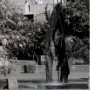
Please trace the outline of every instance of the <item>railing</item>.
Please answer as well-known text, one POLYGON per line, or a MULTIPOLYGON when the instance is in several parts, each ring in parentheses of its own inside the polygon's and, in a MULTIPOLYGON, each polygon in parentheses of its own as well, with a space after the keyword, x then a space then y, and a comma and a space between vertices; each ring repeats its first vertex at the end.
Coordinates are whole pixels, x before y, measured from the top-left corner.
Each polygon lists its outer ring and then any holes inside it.
POLYGON ((38 57, 34 52, 33 56, 33 60, 35 63, 36 64, 39 63, 39 61, 38 57), (36 62, 34 58, 36 56, 37 59, 37 63, 36 62))

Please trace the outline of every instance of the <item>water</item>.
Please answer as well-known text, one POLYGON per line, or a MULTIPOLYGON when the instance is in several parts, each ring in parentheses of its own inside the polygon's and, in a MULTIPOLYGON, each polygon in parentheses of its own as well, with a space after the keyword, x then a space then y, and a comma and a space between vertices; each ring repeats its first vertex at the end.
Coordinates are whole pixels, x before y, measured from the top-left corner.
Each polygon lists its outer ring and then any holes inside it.
POLYGON ((60 85, 54 86, 56 85, 52 86, 48 86, 50 85, 46 86, 46 89, 88 89, 88 88, 87 84, 69 84, 67 85, 60 85))
MULTIPOLYGON (((31 83, 37 84, 41 84, 45 86, 47 90, 48 89, 78 89, 76 90, 83 89, 88 89, 88 87, 87 80, 88 82, 87 78, 83 78, 79 79, 70 79, 68 84, 67 82, 66 84, 58 82, 57 79, 54 79, 53 83, 46 83, 45 80, 25 80, 27 81, 23 80, 25 81, 21 80, 20 79, 19 83, 26 83, 24 84, 28 83, 33 82, 31 83)), ((29 87, 24 85, 20 85, 21 86, 18 88, 22 89, 20 88, 25 89, 27 88, 28 90, 29 88, 32 89, 32 88, 29 87)))
MULTIPOLYGON (((49 85, 45 85, 46 89, 78 89, 76 90, 81 89, 88 89, 88 88, 87 84, 71 84, 65 85, 55 84, 56 83, 49 85)), ((33 87, 26 86, 24 85, 20 85, 19 88, 22 89, 33 89, 33 87)))
MULTIPOLYGON (((78 89, 76 90, 81 89, 88 89, 88 87, 87 83, 65 83, 67 84, 57 82, 49 83, 45 83, 44 81, 43 85, 41 82, 42 86, 45 86, 47 90, 48 89, 78 89)), ((33 89, 33 87, 27 86, 23 84, 24 85, 20 85, 19 88, 22 89, 30 89, 28 88, 33 89)), ((35 82, 34 83, 35 85, 35 82)), ((39 84, 40 84, 40 83, 39 82, 39 84)), ((37 84, 36 83, 36 85, 37 85, 37 84)))

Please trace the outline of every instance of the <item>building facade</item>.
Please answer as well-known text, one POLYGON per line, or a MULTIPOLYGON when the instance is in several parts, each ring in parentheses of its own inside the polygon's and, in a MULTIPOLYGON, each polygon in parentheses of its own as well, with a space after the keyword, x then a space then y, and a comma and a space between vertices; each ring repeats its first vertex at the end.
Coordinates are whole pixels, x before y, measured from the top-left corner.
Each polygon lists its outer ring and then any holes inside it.
POLYGON ((29 1, 26 0, 25 2, 25 5, 20 5, 19 8, 22 12, 24 14, 24 16, 26 16, 28 19, 34 19, 34 20, 37 19, 37 15, 40 20, 40 17, 44 18, 42 20, 45 18, 45 16, 43 16, 44 12, 45 12, 45 8, 47 4, 47 10, 51 13, 55 4, 59 2, 62 2, 62 5, 65 5, 66 4, 66 0, 53 0, 53 3, 48 3, 48 6, 47 3, 43 3, 43 0, 29 0, 29 1), (42 16, 41 16, 42 15, 42 16))

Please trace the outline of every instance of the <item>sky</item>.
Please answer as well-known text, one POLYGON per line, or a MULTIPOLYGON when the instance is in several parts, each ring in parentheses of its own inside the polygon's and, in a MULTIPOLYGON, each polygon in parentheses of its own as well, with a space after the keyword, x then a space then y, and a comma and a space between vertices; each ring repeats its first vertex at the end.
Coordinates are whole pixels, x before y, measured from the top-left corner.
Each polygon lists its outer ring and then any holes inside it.
MULTIPOLYGON (((14 0, 17 5, 24 5, 25 4, 25 0, 14 0)), ((44 3, 49 3, 53 1, 54 0, 43 0, 44 3)))

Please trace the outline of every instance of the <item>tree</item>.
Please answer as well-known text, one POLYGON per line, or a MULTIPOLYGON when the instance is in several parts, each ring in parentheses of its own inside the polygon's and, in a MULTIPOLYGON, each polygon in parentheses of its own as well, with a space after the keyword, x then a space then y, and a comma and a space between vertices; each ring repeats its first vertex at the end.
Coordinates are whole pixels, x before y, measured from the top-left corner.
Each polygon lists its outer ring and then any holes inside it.
POLYGON ((82 39, 84 37, 82 36, 87 36, 88 38, 89 34, 88 35, 89 31, 89 12, 88 5, 88 1, 80 0, 76 1, 78 0, 72 0, 74 1, 70 1, 67 5, 68 6, 64 9, 65 17, 66 15, 66 20, 67 26, 66 24, 67 27, 65 28, 69 27, 68 28, 67 30, 66 28, 66 34, 70 34, 76 36, 77 36, 82 39))

